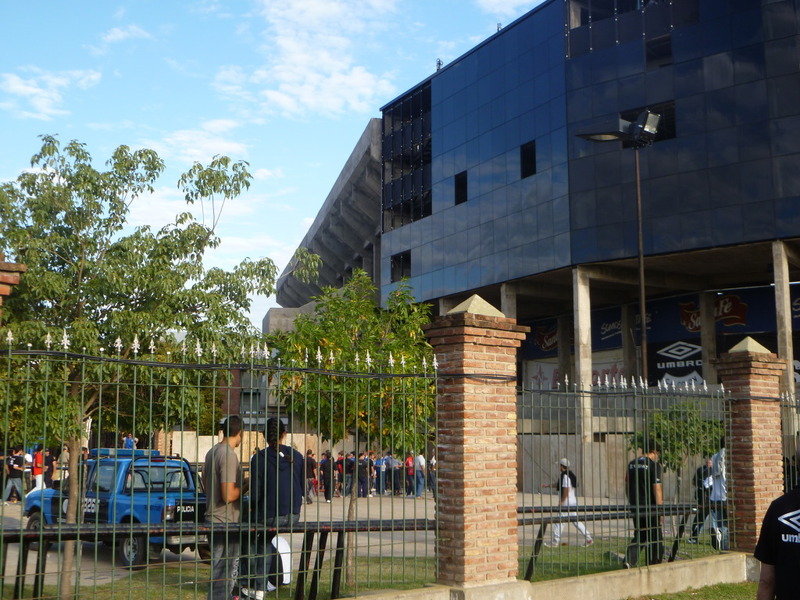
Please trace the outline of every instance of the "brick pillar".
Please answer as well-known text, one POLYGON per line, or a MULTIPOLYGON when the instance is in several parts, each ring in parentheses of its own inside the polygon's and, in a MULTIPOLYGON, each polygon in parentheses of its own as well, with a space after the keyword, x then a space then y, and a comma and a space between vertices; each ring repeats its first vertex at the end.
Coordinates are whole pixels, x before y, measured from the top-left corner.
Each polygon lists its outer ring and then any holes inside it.
POLYGON ((12 290, 12 286, 19 284, 20 280, 20 274, 26 270, 26 266, 14 263, 6 262, 4 254, 0 252, 0 318, 2 315, 2 307, 3 297, 11 294, 12 290))
POLYGON ((715 361, 719 377, 726 390, 730 391, 731 429, 726 441, 728 470, 728 497, 733 513, 731 523, 733 534, 732 544, 736 550, 750 553, 754 550, 763 517, 771 501, 783 493, 780 397, 780 380, 786 369, 785 362, 749 338, 747 338, 715 361))
POLYGON ((440 585, 468 586, 515 581, 518 569, 517 496, 516 350, 528 330, 485 304, 478 306, 486 314, 477 314, 474 302, 465 313, 456 308, 426 327, 426 334, 436 353, 439 372, 437 476, 438 480, 437 516, 439 529, 437 555, 440 585))

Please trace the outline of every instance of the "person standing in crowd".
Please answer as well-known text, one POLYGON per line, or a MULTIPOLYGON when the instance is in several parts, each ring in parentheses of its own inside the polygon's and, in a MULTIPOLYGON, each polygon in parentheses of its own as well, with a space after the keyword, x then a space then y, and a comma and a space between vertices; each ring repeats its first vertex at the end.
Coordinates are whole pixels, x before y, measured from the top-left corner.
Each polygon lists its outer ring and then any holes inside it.
POLYGON ((36 446, 34 451, 31 469, 34 485, 31 491, 35 491, 44 489, 44 457, 43 446, 40 444, 36 446))
POLYGON ((345 459, 343 451, 339 451, 338 456, 336 462, 336 475, 337 479, 335 496, 340 497, 344 491, 344 483, 345 479, 344 472, 344 465, 345 459))
POLYGON ((319 477, 323 486, 326 503, 331 503, 332 496, 334 491, 335 474, 335 465, 332 459, 330 451, 325 451, 319 464, 319 477))
POLYGON ((710 512, 710 494, 713 487, 713 478, 711 474, 712 464, 712 458, 706 458, 703 463, 696 471, 693 477, 693 483, 695 487, 697 506, 697 510, 688 542, 694 544, 698 543, 698 537, 710 512))
POLYGON ((203 481, 206 492, 206 520, 214 524, 236 525, 236 529, 221 531, 217 529, 210 533, 211 565, 211 579, 208 592, 208 600, 230 600, 234 582, 234 567, 239 556, 240 538, 238 527, 241 514, 241 499, 247 492, 247 488, 243 481, 239 457, 236 450, 242 443, 242 424, 239 415, 230 415, 222 424, 223 440, 217 444, 206 454, 203 472, 203 481))
POLYGON ((361 452, 359 455, 356 467, 357 479, 357 496, 360 498, 366 498, 369 494, 369 464, 366 452, 361 452))
POLYGON ((69 475, 69 469, 70 453, 67 445, 64 444, 58 458, 57 465, 58 475, 57 480, 63 481, 67 479, 69 475))
POLYGON ((629 568, 636 566, 641 550, 645 550, 646 565, 662 563, 664 549, 662 527, 663 515, 659 514, 659 507, 663 504, 662 475, 661 466, 658 461, 661 453, 660 447, 652 440, 646 437, 643 439, 642 455, 630 462, 626 474, 626 490, 634 524, 634 537, 627 549, 623 567, 629 568))
POLYGON ((276 533, 265 529, 280 528, 290 529, 299 521, 306 485, 306 474, 303 457, 299 452, 284 443, 287 433, 285 426, 279 418, 273 417, 267 420, 266 433, 267 447, 256 453, 250 461, 250 523, 258 525, 260 530, 250 542, 247 557, 240 565, 242 569, 240 590, 243 596, 263 600, 265 593, 276 590, 278 579, 277 544, 273 544, 276 533))
MULTIPOLYGON (((559 495, 560 516, 577 516, 577 512, 565 510, 566 509, 577 506, 576 487, 577 489, 577 479, 574 473, 570 469, 570 463, 568 459, 562 458, 559 462, 560 473, 559 478, 555 485, 559 495)), ((558 547, 560 543, 562 531, 562 522, 554 522, 552 529, 552 540, 544 544, 549 547, 558 547)), ((584 536, 586 546, 593 545, 593 540, 591 534, 588 530, 583 522, 576 521, 572 523, 574 524, 580 534, 584 536)))
POLYGON ((308 449, 306 455, 305 463, 306 475, 306 492, 305 494, 307 503, 312 503, 312 497, 317 497, 317 493, 315 487, 317 480, 317 462, 314 457, 315 456, 313 450, 308 449))
POLYGON ((415 498, 421 498, 425 490, 426 470, 426 461, 423 453, 421 451, 414 459, 414 471, 416 487, 415 488, 415 498))
POLYGON ((344 496, 350 496, 353 492, 354 485, 356 477, 356 459, 354 453, 350 452, 347 452, 343 463, 344 475, 344 496))
POLYGON ((436 498, 436 492, 437 494, 436 485, 437 487, 436 478, 436 471, 437 461, 436 456, 437 455, 433 454, 428 462, 427 477, 428 482, 428 486, 434 498, 436 498))
POLYGON ((797 573, 800 562, 800 545, 797 540, 800 527, 797 523, 797 516, 800 512, 800 488, 795 488, 773 500, 765 515, 754 554, 761 563, 761 567, 756 600, 793 600, 798 597, 797 573))
POLYGON ((711 474, 713 482, 709 497, 713 524, 712 546, 719 550, 729 550, 729 542, 727 500, 727 492, 725 440, 723 436, 720 440, 720 450, 712 456, 711 474))
POLYGON ((23 453, 21 448, 17 447, 12 450, 12 454, 6 457, 5 462, 5 468, 6 482, 3 495, 3 501, 16 503, 22 500, 24 496, 23 487, 24 459, 23 453), (11 500, 12 495, 16 490, 17 500, 11 500))
POLYGON ((50 448, 45 448, 44 465, 44 483, 46 488, 52 488, 55 472, 55 464, 56 466, 55 458, 52 453, 50 448))
POLYGON ((412 451, 408 453, 408 454, 404 464, 406 475, 406 481, 405 490, 406 496, 412 497, 414 493, 415 482, 414 473, 414 452, 412 451))
POLYGON ((379 455, 377 459, 374 462, 376 489, 376 494, 383 495, 386 491, 386 457, 379 455))
POLYGON ((24 487, 25 493, 28 493, 33 487, 32 471, 33 457, 31 453, 24 451, 23 455, 24 459, 24 487))

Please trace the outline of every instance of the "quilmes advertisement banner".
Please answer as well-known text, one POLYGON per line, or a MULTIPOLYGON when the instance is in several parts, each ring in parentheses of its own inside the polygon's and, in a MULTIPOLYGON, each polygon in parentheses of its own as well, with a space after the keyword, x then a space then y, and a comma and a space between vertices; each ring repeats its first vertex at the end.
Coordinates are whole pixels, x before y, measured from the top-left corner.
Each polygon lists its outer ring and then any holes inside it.
MULTIPOLYGON (((700 339, 700 307, 698 294, 693 294, 647 302, 648 353, 648 365, 652 384, 658 381, 673 382, 703 381, 700 339)), ((776 324, 774 291, 772 287, 760 287, 726 291, 716 294, 714 305, 718 352, 725 352, 747 335, 753 337, 770 350, 776 349, 776 324)), ((638 345, 640 321, 637 310, 632 330, 623 331, 621 307, 592 311, 592 347, 594 354, 622 348, 624 335, 628 335, 638 345)), ((556 319, 547 319, 530 323, 531 331, 521 349, 523 361, 535 361, 558 356, 558 332, 556 319)), ((794 329, 800 332, 800 286, 791 286, 792 321, 799 324, 794 329)), ((800 343, 795 342, 796 379, 800 382, 800 343)), ((571 341, 570 353, 574 352, 574 342, 571 341)), ((536 372, 535 364, 530 373, 536 372)))

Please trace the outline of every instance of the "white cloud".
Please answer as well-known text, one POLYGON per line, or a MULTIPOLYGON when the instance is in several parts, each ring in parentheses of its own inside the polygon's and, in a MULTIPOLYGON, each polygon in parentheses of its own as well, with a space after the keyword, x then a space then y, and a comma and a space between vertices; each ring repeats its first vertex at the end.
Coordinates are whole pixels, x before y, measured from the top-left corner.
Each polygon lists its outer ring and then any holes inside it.
POLYGON ((241 160, 246 159, 248 152, 248 145, 231 138, 229 134, 240 125, 236 121, 225 119, 217 119, 204 122, 199 128, 179 130, 168 133, 160 140, 150 141, 144 140, 143 145, 154 149, 164 158, 173 157, 181 162, 189 164, 196 162, 207 163, 216 155, 226 155, 235 160, 241 160))
POLYGON ((222 67, 217 74, 214 87, 222 96, 239 104, 241 109, 267 114, 301 115, 310 112, 325 114, 342 114, 348 111, 369 112, 394 91, 389 73, 374 73, 363 64, 366 58, 358 53, 369 53, 370 36, 379 35, 387 26, 388 20, 395 9, 396 0, 365 0, 356 12, 346 0, 295 0, 289 3, 260 0, 261 14, 265 21, 266 31, 262 38, 269 39, 269 44, 262 47, 265 64, 249 71, 236 66, 222 67))
POLYGON ((111 29, 101 37, 102 41, 106 43, 116 43, 132 39, 149 39, 153 37, 150 34, 136 25, 130 25, 124 28, 116 27, 111 29))
POLYGON ((265 180, 278 178, 282 178, 284 175, 282 168, 271 169, 261 168, 253 172, 252 175, 255 180, 265 180))
POLYGON ((85 47, 94 55, 105 55, 110 45, 131 40, 142 39, 152 39, 153 37, 150 33, 136 25, 129 25, 125 27, 114 27, 109 30, 100 36, 101 43, 98 45, 86 45, 85 47))
POLYGON ((97 85, 101 78, 100 72, 91 70, 46 71, 37 67, 26 67, 22 69, 23 75, 12 73, 0 73, 0 92, 5 93, 6 99, 0 104, 0 108, 13 112, 19 117, 47 121, 70 112, 61 107, 64 103, 64 94, 72 88, 86 90, 97 85))

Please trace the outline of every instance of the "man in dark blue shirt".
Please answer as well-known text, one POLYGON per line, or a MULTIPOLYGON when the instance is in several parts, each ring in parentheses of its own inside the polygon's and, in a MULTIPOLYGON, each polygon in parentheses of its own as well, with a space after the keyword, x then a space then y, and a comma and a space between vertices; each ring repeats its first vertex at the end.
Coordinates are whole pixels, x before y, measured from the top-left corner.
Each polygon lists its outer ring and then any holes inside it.
POLYGON ((662 527, 663 515, 659 514, 659 506, 663 505, 662 478, 661 466, 658 462, 661 452, 660 447, 652 440, 645 438, 642 445, 642 455, 630 462, 626 474, 626 490, 631 509, 635 532, 632 540, 626 552, 624 567, 629 568, 637 564, 640 551, 645 550, 646 565, 661 563, 664 551, 662 527))

